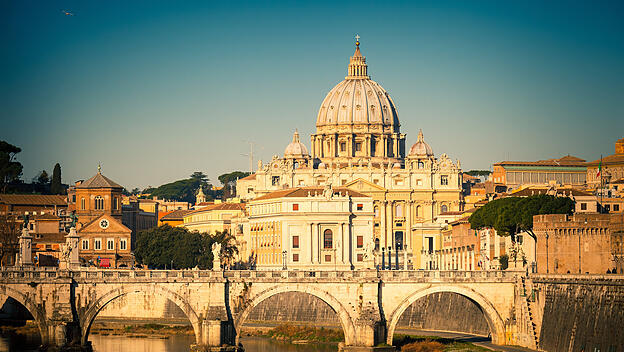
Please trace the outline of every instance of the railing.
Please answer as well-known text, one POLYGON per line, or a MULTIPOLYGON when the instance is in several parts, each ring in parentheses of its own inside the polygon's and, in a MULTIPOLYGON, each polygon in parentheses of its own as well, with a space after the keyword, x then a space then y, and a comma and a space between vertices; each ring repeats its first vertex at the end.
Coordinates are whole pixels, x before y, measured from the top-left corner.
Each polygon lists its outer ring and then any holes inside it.
MULTIPOLYGON (((409 270, 385 270, 379 271, 371 269, 361 270, 334 271, 322 270, 274 270, 270 271, 256 270, 228 270, 222 271, 200 270, 148 270, 114 269, 81 268, 77 270, 57 270, 57 268, 35 268, 5 267, 0 269, 0 279, 37 279, 42 280, 52 278, 71 278, 76 280, 131 281, 167 281, 171 279, 182 281, 200 281, 214 279, 250 280, 257 279, 269 281, 277 280, 331 280, 335 279, 346 280, 350 279, 395 281, 400 280, 418 280, 445 281, 456 280, 460 281, 471 280, 489 280, 512 279, 523 275, 525 271, 465 271, 409 270)), ((599 275, 600 278, 609 279, 617 277, 624 281, 624 276, 616 275, 599 275)), ((558 279, 569 278, 571 275, 549 275, 549 279, 558 279)))

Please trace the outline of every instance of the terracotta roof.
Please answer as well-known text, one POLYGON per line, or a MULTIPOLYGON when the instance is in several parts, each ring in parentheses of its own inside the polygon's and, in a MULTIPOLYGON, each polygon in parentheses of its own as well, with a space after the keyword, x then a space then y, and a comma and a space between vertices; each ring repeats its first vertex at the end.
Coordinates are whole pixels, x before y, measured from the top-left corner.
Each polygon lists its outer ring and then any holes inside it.
MULTIPOLYGON (((509 196, 526 197, 534 195, 545 194, 549 194, 549 187, 528 187, 511 193, 509 196)), ((574 196, 593 196, 593 194, 574 188, 556 188, 555 191, 557 195, 569 196, 571 193, 573 197, 574 196)))
POLYGON ((256 174, 254 173, 255 174, 251 174, 243 178, 239 179, 240 180, 255 180, 256 178, 256 174))
POLYGON ((572 156, 568 155, 561 158, 555 159, 550 159, 534 161, 503 161, 493 165, 508 166, 586 166, 586 160, 572 156))
POLYGON ((441 216, 459 215, 460 215, 464 213, 463 211, 445 211, 447 212, 442 212, 438 215, 441 216))
POLYGON ((45 214, 39 215, 35 215, 33 218, 33 219, 38 220, 60 220, 60 217, 50 214, 46 213, 45 214))
POLYGON ((188 210, 175 210, 165 215, 160 218, 160 221, 168 221, 183 220, 184 215, 192 211, 188 210))
MULTIPOLYGON (((602 158, 602 164, 604 165, 617 164, 624 164, 624 153, 620 154, 613 154, 602 158)), ((598 159, 587 163, 587 166, 598 166, 600 163, 601 159, 598 159)))
POLYGON ((209 205, 203 208, 191 211, 190 210, 188 214, 184 214, 187 215, 193 213, 203 212, 217 210, 244 210, 245 208, 245 204, 243 203, 218 203, 220 204, 215 204, 209 205))
POLYGON ((95 176, 81 183, 80 185, 76 186, 76 188, 84 189, 97 188, 122 188, 124 187, 104 176, 99 172, 95 176))
MULTIPOLYGON (((324 187, 298 187, 296 188, 291 188, 272 192, 254 199, 255 200, 273 199, 277 198, 288 197, 306 197, 309 195, 316 195, 314 194, 323 195, 324 187)), ((333 188, 334 195, 343 194, 343 195, 347 193, 353 197, 370 197, 362 193, 343 187, 333 188)))
POLYGON ((0 194, 0 203, 15 205, 25 205, 62 206, 67 206, 67 200, 66 196, 62 195, 43 195, 21 194, 0 194))

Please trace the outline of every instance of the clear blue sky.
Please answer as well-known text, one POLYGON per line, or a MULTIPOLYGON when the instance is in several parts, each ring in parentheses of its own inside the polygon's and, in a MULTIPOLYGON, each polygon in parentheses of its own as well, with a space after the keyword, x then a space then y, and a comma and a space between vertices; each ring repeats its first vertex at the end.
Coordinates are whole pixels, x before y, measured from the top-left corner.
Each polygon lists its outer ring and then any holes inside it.
POLYGON ((1 48, 0 63, 0 138, 23 148, 18 160, 24 165, 24 179, 29 180, 44 168, 50 173, 56 161, 61 163, 64 183, 93 176, 100 161, 105 174, 128 188, 159 185, 203 170, 216 184, 218 175, 236 169, 248 170, 248 140, 258 144, 258 157, 267 162, 273 154, 282 154, 297 127, 308 147, 319 107, 326 93, 345 76, 348 58, 354 51, 354 35, 359 33, 372 78, 388 90, 397 105, 403 133, 407 133, 408 147, 414 142, 420 127, 438 157, 443 152, 461 161, 464 169, 487 169, 500 160, 534 160, 571 154, 590 160, 613 153, 614 141, 624 136, 624 2, 490 1, 378 1, 249 2, 235 1, 2 1, 0 11, 1 48), (63 9, 73 12, 74 16, 63 15, 63 9))

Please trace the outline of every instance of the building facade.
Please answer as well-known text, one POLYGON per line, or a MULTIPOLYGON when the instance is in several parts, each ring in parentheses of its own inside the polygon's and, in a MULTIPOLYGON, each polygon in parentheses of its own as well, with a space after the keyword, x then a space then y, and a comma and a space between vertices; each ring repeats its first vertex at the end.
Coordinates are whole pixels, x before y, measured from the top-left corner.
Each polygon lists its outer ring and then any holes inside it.
MULTIPOLYGON (((237 182, 237 195, 245 201, 282 189, 300 187, 322 187, 330 184, 336 187, 345 187, 372 197, 374 214, 373 241, 378 242, 380 249, 389 250, 409 251, 409 261, 422 264, 423 249, 430 244, 428 234, 438 236, 443 228, 433 220, 442 212, 463 210, 462 180, 460 163, 452 161, 445 153, 435 158, 432 148, 425 142, 423 132, 419 132, 416 143, 408 149, 405 145, 406 135, 401 132, 397 107, 387 91, 369 77, 365 56, 361 54, 358 41, 355 52, 350 59, 347 77, 329 92, 321 104, 316 121, 316 131, 311 137, 311 154, 301 141, 298 132, 294 133, 291 143, 286 147, 283 157, 274 156, 269 163, 258 162, 256 173, 237 182)), ((440 241, 437 241, 435 250, 440 250, 440 241)))
POLYGON ((587 171, 585 160, 569 155, 561 158, 535 161, 505 161, 494 164, 491 179, 495 184, 502 185, 514 189, 524 185, 547 185, 551 183, 562 185, 582 186, 586 183, 587 171))
POLYGON ((197 210, 186 212, 183 216, 183 222, 181 226, 185 227, 190 231, 196 231, 202 233, 213 234, 217 232, 229 231, 232 218, 239 216, 245 212, 245 205, 241 203, 218 203, 216 204, 210 205, 197 210))
POLYGON ((373 202, 371 197, 344 187, 335 188, 328 185, 323 188, 319 187, 301 187, 272 192, 251 201, 247 204, 249 224, 248 253, 243 253, 244 257, 251 256, 256 268, 269 269, 303 269, 350 270, 356 268, 373 267, 375 261, 372 257, 375 245, 372 234, 373 224, 373 202))

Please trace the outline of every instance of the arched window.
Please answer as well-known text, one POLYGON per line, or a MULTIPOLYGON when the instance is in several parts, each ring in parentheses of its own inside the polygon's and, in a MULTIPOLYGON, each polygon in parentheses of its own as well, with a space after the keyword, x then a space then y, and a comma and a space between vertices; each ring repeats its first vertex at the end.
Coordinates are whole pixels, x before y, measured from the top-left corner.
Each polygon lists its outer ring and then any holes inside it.
POLYGON ((421 207, 420 205, 416 207, 416 212, 415 216, 417 217, 421 217, 423 216, 422 211, 422 205, 421 207))
POLYGON ((375 206, 374 209, 374 215, 375 217, 379 217, 379 207, 375 206))
POLYGON ((86 205, 85 198, 81 198, 81 210, 85 210, 86 209, 86 205))
POLYGON ((443 213, 448 211, 448 209, 447 205, 442 205, 441 208, 441 212, 443 213))
POLYGON ((423 169, 424 167, 424 162, 420 161, 418 161, 418 169, 423 169))
POLYGON ((104 208, 104 200, 102 196, 96 196, 95 199, 95 210, 103 210, 104 208))
POLYGON ((322 248, 327 249, 331 249, 333 246, 333 235, 331 230, 328 229, 324 231, 323 241, 324 247, 322 248))
POLYGON ((403 205, 401 204, 397 204, 395 208, 395 217, 403 217, 403 205))
POLYGON ((380 247, 380 242, 379 238, 375 238, 375 242, 374 240, 375 246, 375 250, 377 250, 378 251, 380 247))

